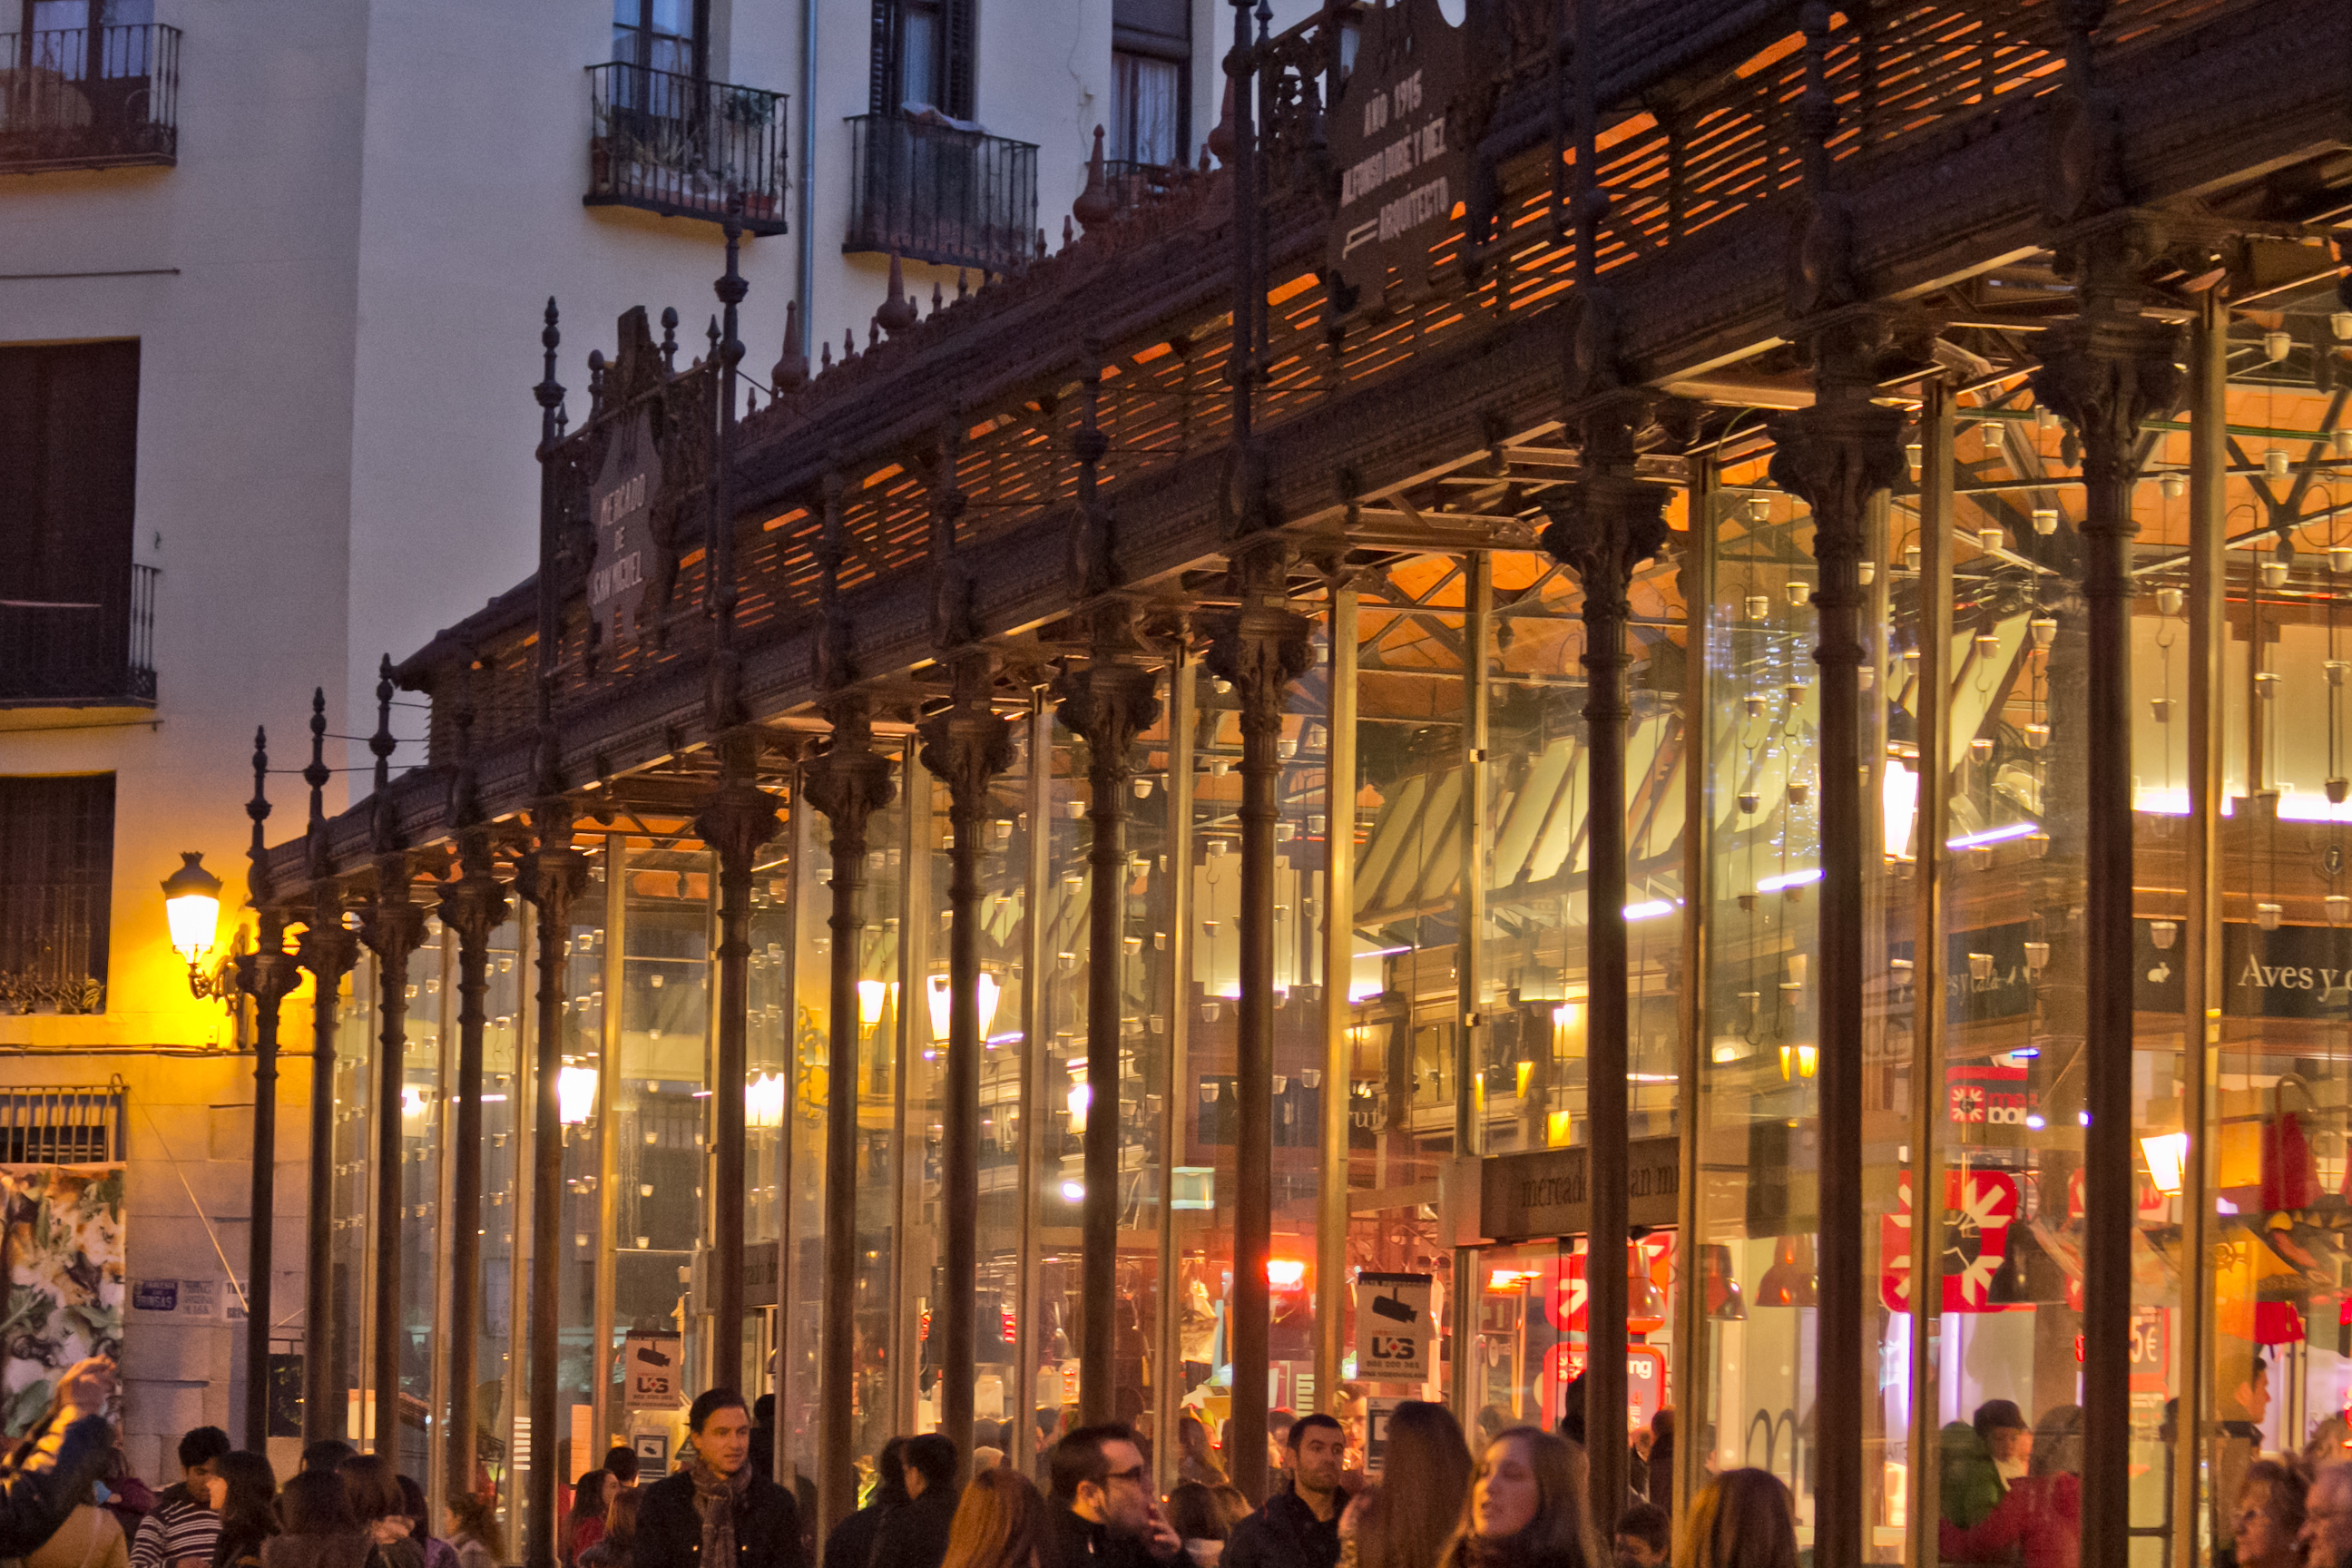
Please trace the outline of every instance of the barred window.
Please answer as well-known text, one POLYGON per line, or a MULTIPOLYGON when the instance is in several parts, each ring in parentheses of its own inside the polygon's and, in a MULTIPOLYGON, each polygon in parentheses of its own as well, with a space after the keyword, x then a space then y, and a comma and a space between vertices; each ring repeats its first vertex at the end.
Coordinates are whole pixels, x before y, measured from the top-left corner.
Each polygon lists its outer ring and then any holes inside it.
POLYGON ((91 1164, 117 1161, 126 1158, 125 1089, 120 1079, 106 1086, 24 1088, 0 1091, 0 1163, 42 1164, 91 1164))
POLYGON ((0 1005, 13 1011, 101 1012, 107 975, 115 784, 112 773, 83 775, 0 777, 0 1005))

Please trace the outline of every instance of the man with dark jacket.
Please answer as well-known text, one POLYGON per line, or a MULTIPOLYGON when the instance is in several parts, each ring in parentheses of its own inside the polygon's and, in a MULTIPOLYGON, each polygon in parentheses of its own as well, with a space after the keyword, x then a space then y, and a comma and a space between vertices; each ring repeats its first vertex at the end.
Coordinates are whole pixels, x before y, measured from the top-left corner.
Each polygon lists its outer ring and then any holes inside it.
POLYGON ((92 1356, 68 1369, 57 1384, 57 1410, 12 1452, 0 1459, 0 1557, 27 1557, 54 1535, 107 1461, 113 1442, 105 1409, 115 1393, 115 1365, 110 1358, 92 1356))
POLYGON ((1224 1568, 1335 1568, 1341 1552, 1337 1524, 1347 1500, 1339 1484, 1346 1456, 1345 1431, 1328 1414, 1317 1413, 1297 1419, 1285 1440, 1291 1484, 1271 1494, 1262 1508, 1240 1521, 1232 1530, 1221 1560, 1224 1568))
POLYGON ((1039 1568, 1150 1568, 1173 1562, 1181 1551, 1182 1542, 1160 1511, 1150 1477, 1132 1431, 1125 1426, 1107 1424, 1073 1429, 1055 1444, 1049 1458, 1052 1489, 1045 1539, 1039 1550, 1039 1568))
POLYGON ((908 1438, 903 1456, 906 1502, 880 1524, 872 1551, 870 1568, 939 1568, 945 1556, 958 1499, 952 1483, 958 1453, 951 1439, 934 1432, 908 1438))
POLYGON ((697 1457, 688 1466, 641 1490, 634 1568, 805 1568, 796 1505, 791 1493, 749 1465, 751 1421, 746 1401, 732 1388, 713 1388, 696 1397, 688 1422, 697 1457))
POLYGON ((866 1505, 836 1523, 824 1543, 823 1568, 869 1568, 876 1542, 884 1524, 908 1501, 904 1458, 908 1439, 900 1436, 887 1440, 876 1458, 877 1482, 866 1505))

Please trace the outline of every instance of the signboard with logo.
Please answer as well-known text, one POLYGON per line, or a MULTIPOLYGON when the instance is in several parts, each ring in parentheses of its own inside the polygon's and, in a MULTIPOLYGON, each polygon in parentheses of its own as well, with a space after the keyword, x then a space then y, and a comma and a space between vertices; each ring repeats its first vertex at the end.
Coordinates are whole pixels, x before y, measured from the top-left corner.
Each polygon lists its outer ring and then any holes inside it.
POLYGON ((1432 1354, 1436 1336, 1432 1309, 1433 1276, 1423 1273, 1396 1274, 1360 1272, 1356 1283, 1356 1342, 1357 1375, 1370 1381, 1425 1382, 1432 1374, 1432 1354))
POLYGON ((1470 189, 1471 139, 1461 119, 1461 88, 1469 77, 1467 43, 1463 30, 1446 23, 1437 0, 1396 0, 1365 11, 1354 67, 1327 123, 1332 163, 1340 173, 1339 201, 1328 240, 1328 261, 1365 306, 1380 303, 1391 268, 1401 275, 1405 294, 1416 294, 1426 280, 1431 247, 1446 235, 1456 206, 1470 189))
MULTIPOLYGON (((2021 1215, 2017 1179, 2005 1172, 1979 1169, 1945 1171, 1945 1194, 1941 1215, 1943 1245, 1937 1263, 1943 1313, 1976 1313, 2000 1310, 1992 1299, 1992 1285, 2009 1253, 2009 1230, 2021 1215)), ((1900 1208, 1882 1217, 1882 1301, 1891 1312, 1906 1313, 1911 1310, 1910 1257, 1913 1208, 1912 1177, 1906 1170, 1899 1179, 1900 1208)))
POLYGON ((590 614, 609 647, 619 636, 622 618, 627 616, 633 626, 645 596, 654 544, 650 523, 652 502, 662 483, 662 468, 648 412, 640 412, 635 418, 619 421, 613 429, 602 467, 590 489, 590 511, 596 545, 587 584, 590 614))
MULTIPOLYGON (((1586 1148, 1571 1147, 1491 1158, 1481 1163, 1480 1231, 1490 1240, 1509 1240, 1581 1234, 1590 1229, 1590 1204, 1586 1185, 1589 1157, 1586 1148)), ((1633 1140, 1628 1148, 1629 1223, 1652 1226, 1674 1225, 1679 1181, 1679 1148, 1675 1137, 1633 1140)))
POLYGON ((687 1402, 683 1394, 683 1340, 680 1334, 634 1331, 625 1335, 624 1352, 625 1409, 631 1412, 645 1410, 673 1411, 687 1402))

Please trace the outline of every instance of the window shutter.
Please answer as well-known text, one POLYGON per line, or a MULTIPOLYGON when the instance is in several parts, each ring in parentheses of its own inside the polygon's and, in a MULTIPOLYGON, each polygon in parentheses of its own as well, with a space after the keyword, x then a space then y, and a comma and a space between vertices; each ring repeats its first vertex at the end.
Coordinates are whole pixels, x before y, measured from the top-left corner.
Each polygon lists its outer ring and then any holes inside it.
POLYGON ((950 117, 968 121, 976 119, 975 66, 976 53, 976 0, 944 0, 943 12, 945 41, 944 110, 950 117))
POLYGON ((896 114, 900 104, 898 91, 899 43, 898 0, 873 0, 872 47, 869 89, 869 113, 896 114))

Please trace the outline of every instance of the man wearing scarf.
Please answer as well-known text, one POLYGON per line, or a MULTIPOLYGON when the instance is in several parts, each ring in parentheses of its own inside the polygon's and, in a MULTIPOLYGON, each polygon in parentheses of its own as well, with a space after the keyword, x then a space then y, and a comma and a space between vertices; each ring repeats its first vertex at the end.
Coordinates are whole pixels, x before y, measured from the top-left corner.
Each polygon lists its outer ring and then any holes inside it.
POLYGON ((732 1388, 714 1388, 700 1394, 690 1406, 688 1424, 696 1458, 679 1471, 643 1489, 634 1568, 805 1568, 797 1507, 792 1493, 750 1464, 752 1425, 745 1400, 732 1388))

